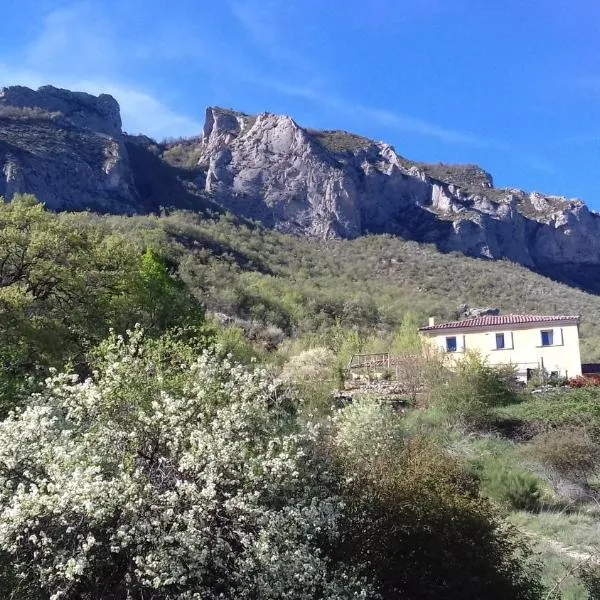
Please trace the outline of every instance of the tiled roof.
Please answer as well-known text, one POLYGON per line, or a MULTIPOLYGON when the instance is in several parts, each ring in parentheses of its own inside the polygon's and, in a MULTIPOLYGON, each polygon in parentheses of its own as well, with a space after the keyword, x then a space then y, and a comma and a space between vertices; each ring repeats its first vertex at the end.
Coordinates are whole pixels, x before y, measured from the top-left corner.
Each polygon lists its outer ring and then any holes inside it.
POLYGON ((449 329, 490 327, 506 325, 532 324, 569 321, 579 322, 579 317, 571 315, 546 316, 532 315, 497 315, 495 316, 486 316, 464 319, 465 320, 436 324, 432 326, 421 327, 419 331, 427 331, 449 329))

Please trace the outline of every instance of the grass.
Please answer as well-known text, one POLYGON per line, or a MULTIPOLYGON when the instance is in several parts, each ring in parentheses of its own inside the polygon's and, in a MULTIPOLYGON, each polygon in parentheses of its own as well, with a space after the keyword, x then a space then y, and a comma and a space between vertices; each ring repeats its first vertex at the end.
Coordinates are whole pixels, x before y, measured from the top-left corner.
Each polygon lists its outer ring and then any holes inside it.
POLYGON ((600 419, 600 388, 591 387, 578 389, 560 389, 546 394, 532 395, 527 394, 522 396, 522 402, 497 409, 497 416, 501 419, 514 419, 525 422, 537 422, 546 428, 564 425, 587 425, 593 420, 600 419))
POLYGON ((343 153, 354 152, 367 147, 373 143, 373 141, 358 135, 344 131, 334 130, 306 130, 313 140, 332 153, 343 153))
MULTIPOLYGON (((587 556, 591 555, 598 557, 598 542, 600 538, 600 519, 599 521, 596 506, 570 514, 563 512, 542 512, 535 514, 522 511, 512 513, 509 517, 509 521, 525 534, 539 554, 543 567, 543 578, 549 588, 565 577, 568 571, 585 562, 587 556)), ((588 600, 588 595, 575 573, 562 581, 560 588, 560 599, 565 600, 588 600)))
POLYGON ((470 191, 481 193, 483 188, 489 188, 492 184, 492 178, 490 174, 477 165, 471 164, 458 165, 442 163, 417 163, 403 158, 406 167, 415 166, 422 170, 429 176, 440 181, 466 188, 470 191))

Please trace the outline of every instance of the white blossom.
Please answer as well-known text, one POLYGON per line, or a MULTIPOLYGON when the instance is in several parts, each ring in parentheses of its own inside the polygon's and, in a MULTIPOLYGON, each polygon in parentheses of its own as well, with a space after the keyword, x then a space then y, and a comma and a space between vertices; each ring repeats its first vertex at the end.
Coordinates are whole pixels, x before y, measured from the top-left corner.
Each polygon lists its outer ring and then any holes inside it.
POLYGON ((332 563, 321 548, 320 540, 334 540, 342 503, 331 493, 328 472, 314 450, 318 430, 300 425, 274 403, 275 386, 261 369, 251 371, 205 352, 191 365, 181 365, 182 383, 176 391, 164 385, 162 375, 148 366, 139 330, 128 340, 116 337, 105 349, 107 364, 91 379, 79 383, 69 375, 55 373, 24 410, 10 415, 0 426, 0 549, 8 554, 20 577, 41 588, 54 600, 96 596, 108 576, 114 598, 148 597, 170 599, 252 598, 321 599, 375 598, 372 589, 344 567, 332 563))

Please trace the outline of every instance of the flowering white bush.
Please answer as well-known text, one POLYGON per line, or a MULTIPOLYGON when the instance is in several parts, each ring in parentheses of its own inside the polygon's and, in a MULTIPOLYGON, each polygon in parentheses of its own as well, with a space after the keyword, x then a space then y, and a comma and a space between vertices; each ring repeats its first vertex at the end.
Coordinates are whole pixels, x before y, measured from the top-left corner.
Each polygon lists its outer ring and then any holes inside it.
POLYGON ((306 350, 297 355, 291 357, 284 366, 281 373, 280 378, 284 381, 288 382, 292 381, 297 382, 333 379, 333 368, 335 361, 335 356, 333 352, 326 348, 319 347, 306 350))
POLYGON ((394 459, 394 454, 399 453, 395 458, 400 458, 406 435, 401 426, 401 422, 396 415, 390 405, 378 402, 370 398, 356 400, 335 415, 333 421, 336 426, 336 434, 334 441, 337 454, 354 470, 365 468, 370 469, 375 461, 382 459, 394 459))
POLYGON ((345 567, 330 560, 323 550, 335 537, 341 501, 331 493, 328 465, 314 453, 316 430, 302 429, 283 407, 273 384, 260 369, 252 372, 206 353, 190 364, 171 363, 167 370, 151 357, 136 330, 128 341, 115 337, 104 347, 104 365, 84 383, 64 374, 50 378, 44 391, 31 399, 29 406, 0 423, 0 549, 13 565, 16 598, 85 599, 262 599, 373 598, 376 594, 345 567))

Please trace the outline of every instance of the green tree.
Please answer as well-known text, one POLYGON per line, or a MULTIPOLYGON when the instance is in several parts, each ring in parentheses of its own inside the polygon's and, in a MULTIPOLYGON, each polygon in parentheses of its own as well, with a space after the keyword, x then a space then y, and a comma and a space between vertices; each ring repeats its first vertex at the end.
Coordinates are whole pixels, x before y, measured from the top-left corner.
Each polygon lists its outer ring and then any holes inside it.
POLYGON ((155 335, 170 327, 192 328, 193 334, 201 337, 204 315, 201 305, 187 290, 183 284, 170 275, 158 254, 149 248, 141 258, 139 247, 101 222, 85 220, 75 215, 50 213, 31 196, 16 196, 11 203, 0 202, 0 373, 0 415, 16 404, 30 389, 29 382, 32 375, 40 375, 50 367, 61 368, 69 362, 80 375, 88 372, 87 355, 106 336, 111 328, 122 333, 139 321, 155 335))
POLYGON ((407 311, 404 315, 401 323, 392 340, 390 351, 394 354, 416 354, 420 352, 422 347, 422 341, 418 332, 419 324, 415 315, 407 311))
POLYGON ((141 257, 139 268, 139 285, 138 290, 139 316, 138 320, 149 333, 161 333, 172 327, 201 326, 204 321, 204 314, 201 304, 186 290, 185 285, 170 274, 164 259, 154 248, 147 248, 141 257))
POLYGON ((465 357, 458 361, 448 380, 441 379, 431 385, 429 393, 431 404, 443 410, 453 422, 469 427, 482 427, 487 425, 491 417, 493 408, 504 406, 516 401, 516 381, 514 368, 507 366, 501 366, 489 365, 486 360, 477 353, 468 352, 465 357))
POLYGON ((74 227, 67 220, 48 212, 31 196, 16 196, 11 203, 0 202, 0 335, 3 341, 0 357, 0 411, 12 404, 15 395, 36 368, 59 367, 68 360, 78 364, 87 350, 107 334, 109 324, 117 313, 111 299, 123 297, 131 283, 133 248, 120 237, 89 227, 74 227))

